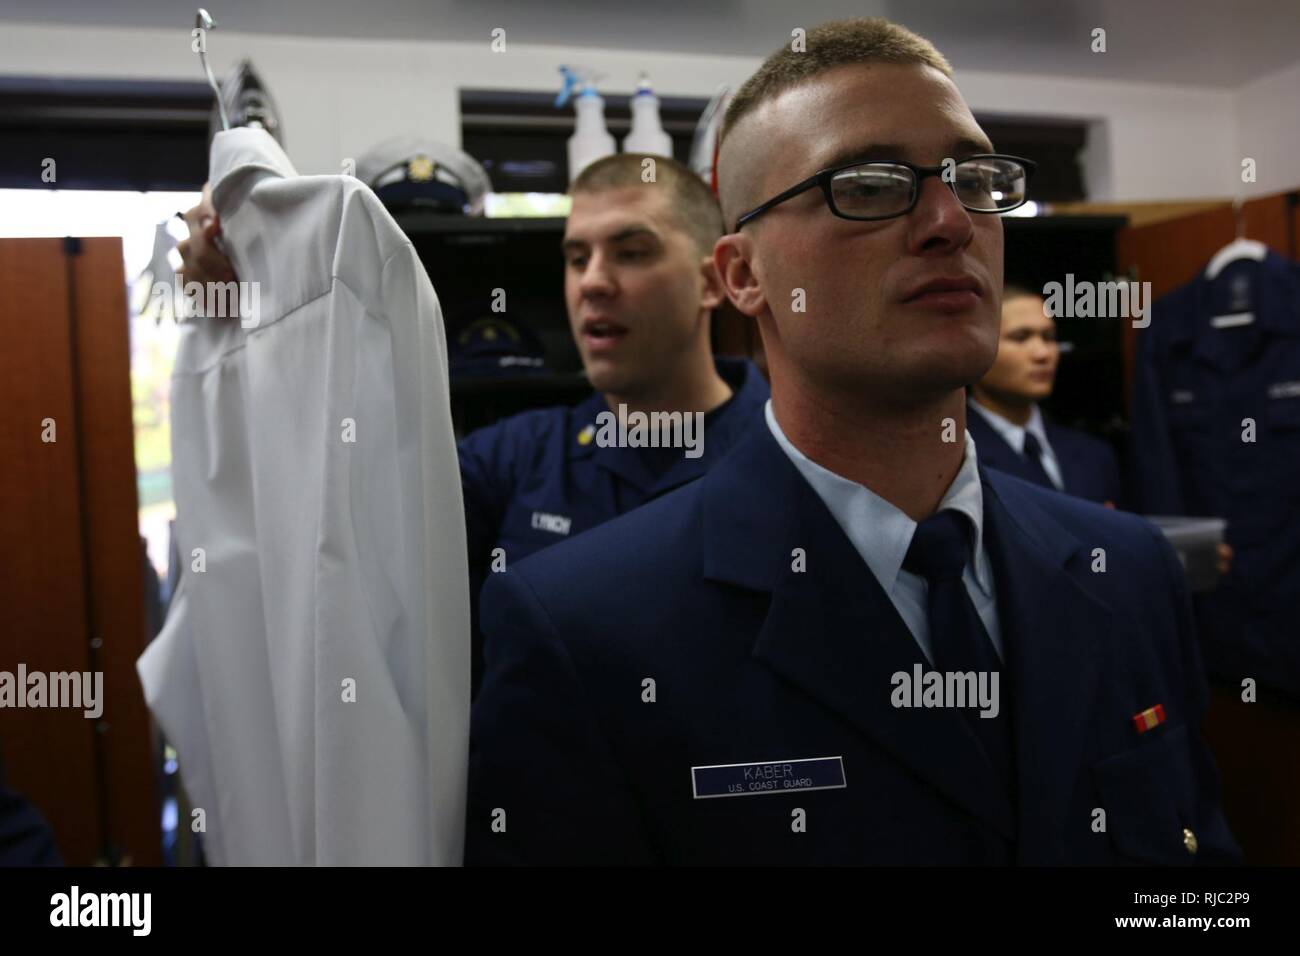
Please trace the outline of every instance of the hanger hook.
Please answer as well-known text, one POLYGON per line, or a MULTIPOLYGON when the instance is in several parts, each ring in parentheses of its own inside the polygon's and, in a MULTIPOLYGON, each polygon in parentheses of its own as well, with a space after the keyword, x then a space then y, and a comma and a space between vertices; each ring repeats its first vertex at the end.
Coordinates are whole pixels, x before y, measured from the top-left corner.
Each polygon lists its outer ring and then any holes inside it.
MULTIPOLYGON (((220 88, 207 61, 206 50, 206 35, 199 47, 199 56, 209 85, 214 93, 221 123, 222 130, 229 130, 229 124, 220 88)), ((195 27, 206 32, 216 28, 217 24, 204 8, 198 8, 195 20, 195 27)))
POLYGON ((1244 199, 1242 196, 1236 196, 1232 201, 1232 209, 1234 218, 1235 236, 1236 239, 1242 239, 1244 235, 1244 217, 1243 213, 1244 199))

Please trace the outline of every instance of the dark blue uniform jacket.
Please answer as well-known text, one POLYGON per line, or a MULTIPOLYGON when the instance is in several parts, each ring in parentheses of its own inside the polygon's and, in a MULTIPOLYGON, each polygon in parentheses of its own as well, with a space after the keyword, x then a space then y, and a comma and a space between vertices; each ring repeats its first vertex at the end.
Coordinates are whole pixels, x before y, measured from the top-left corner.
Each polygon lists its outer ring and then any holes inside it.
POLYGON ((467 854, 470 863, 749 864, 1181 864, 1234 861, 1239 855, 1220 808, 1216 771, 1197 731, 1208 700, 1182 570, 1160 532, 1142 520, 983 469, 987 536, 1008 663, 1003 698, 1013 717, 1018 785, 1013 795, 1000 788, 963 714, 953 709, 895 708, 892 677, 926 661, 911 634, 841 528, 764 427, 757 427, 700 481, 491 577, 483 594, 488 673, 473 712, 467 854), (845 787, 697 799, 692 768, 840 757, 845 787), (1164 722, 1139 733, 1132 718, 1158 705, 1164 722))
POLYGON ((1227 519, 1226 540, 1235 549, 1231 569, 1216 591, 1196 597, 1198 615, 1205 637, 1210 673, 1236 686, 1247 676, 1300 697, 1300 268, 1271 252, 1263 262, 1244 260, 1229 264, 1213 281, 1201 276, 1155 302, 1150 326, 1141 334, 1135 379, 1131 459, 1139 508, 1145 514, 1209 516, 1227 519), (1215 327, 1214 316, 1240 314, 1247 309, 1256 317, 1249 325, 1215 327))
MULTIPOLYGON (((1059 464, 1064 484, 1063 492, 1097 503, 1120 502, 1122 486, 1118 462, 1114 450, 1104 441, 1081 431, 1056 424, 1044 417, 1044 425, 1048 440, 1059 464)), ((979 412, 967 407, 967 428, 977 445, 979 460, 984 466, 1011 474, 1028 481, 1041 482, 1037 475, 1027 467, 1025 459, 1011 447, 1001 435, 991 427, 979 412)))

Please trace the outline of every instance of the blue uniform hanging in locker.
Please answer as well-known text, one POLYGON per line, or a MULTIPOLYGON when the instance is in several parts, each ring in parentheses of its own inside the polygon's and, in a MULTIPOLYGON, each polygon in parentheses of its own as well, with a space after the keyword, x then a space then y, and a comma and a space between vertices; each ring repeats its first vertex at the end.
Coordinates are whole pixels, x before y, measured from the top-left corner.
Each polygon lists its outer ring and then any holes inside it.
POLYGON ((1271 252, 1260 259, 1236 259, 1214 274, 1213 268, 1155 303, 1151 325, 1140 341, 1133 410, 1133 465, 1137 496, 1146 514, 1215 516, 1227 519, 1226 539, 1235 551, 1231 569, 1216 591, 1198 598, 1198 614, 1210 673, 1235 685, 1247 676, 1300 697, 1300 267, 1271 252))

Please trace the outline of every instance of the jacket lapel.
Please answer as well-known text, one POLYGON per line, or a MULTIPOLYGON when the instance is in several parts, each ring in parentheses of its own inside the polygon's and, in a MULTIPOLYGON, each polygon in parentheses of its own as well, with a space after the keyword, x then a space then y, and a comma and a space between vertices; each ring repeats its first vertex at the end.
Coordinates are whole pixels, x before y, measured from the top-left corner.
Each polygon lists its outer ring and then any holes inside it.
POLYGON ((981 413, 967 404, 966 427, 976 444, 978 459, 981 465, 999 470, 1027 480, 1032 480, 1026 461, 985 419, 981 413))
POLYGON ((1069 827, 1087 826, 1088 820, 1067 820, 1090 717, 1101 647, 1113 631, 1112 612, 1085 592, 1066 567, 1072 560, 1086 570, 1092 556, 1085 546, 1036 504, 1024 484, 981 468, 985 507, 985 541, 996 580, 999 621, 1008 652, 1009 686, 1018 765, 1018 862, 1029 866, 1065 863, 1061 836, 1069 827))
POLYGON ((705 576, 771 593, 771 604, 754 646, 755 657, 818 703, 827 706, 964 809, 1014 839, 1013 809, 960 713, 949 708, 893 707, 894 675, 900 671, 912 678, 916 664, 928 671, 929 665, 887 596, 826 507, 784 454, 767 428, 756 426, 733 453, 705 477, 705 576), (807 569, 798 571, 794 549, 802 549, 807 569))

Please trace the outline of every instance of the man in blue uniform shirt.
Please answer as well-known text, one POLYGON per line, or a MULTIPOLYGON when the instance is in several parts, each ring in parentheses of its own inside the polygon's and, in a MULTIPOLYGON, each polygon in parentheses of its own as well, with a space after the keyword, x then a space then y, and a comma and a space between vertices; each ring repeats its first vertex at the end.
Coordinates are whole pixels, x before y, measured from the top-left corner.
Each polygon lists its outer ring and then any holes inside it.
POLYGON ((1009 284, 1003 290, 1000 340, 993 366, 971 390, 966 426, 976 443, 981 464, 1047 487, 1113 507, 1122 493, 1119 466, 1113 449, 1105 442, 1087 434, 1049 421, 1044 417, 1037 403, 1051 395, 1060 355, 1054 319, 1045 312, 1043 299, 1029 290, 1009 284))
MULTIPOLYGON (((531 554, 631 510, 698 477, 729 450, 746 428, 758 421, 770 390, 751 361, 711 357, 709 316, 725 296, 712 261, 712 247, 724 228, 717 200, 698 176, 676 161, 656 156, 653 182, 645 182, 645 156, 624 153, 595 162, 575 179, 563 245, 566 302, 571 329, 594 394, 579 405, 527 411, 473 432, 459 443, 473 594, 477 595, 486 577, 531 554), (639 438, 624 427, 625 443, 613 444, 619 429, 600 425, 635 421, 636 414, 678 413, 681 441, 644 445, 658 433, 648 427, 639 438)), ((474 686, 479 684, 481 655, 476 652, 474 686)))
POLYGON ((734 228, 714 249, 730 300, 760 326, 773 386, 766 418, 700 480, 491 578, 483 592, 488 672, 474 710, 466 859, 481 863, 1185 863, 1238 858, 1218 802, 1216 773, 1197 732, 1207 698, 1179 562, 1156 530, 1138 519, 980 468, 965 430, 965 388, 986 372, 997 350, 1003 233, 996 212, 1024 202, 1027 162, 996 155, 953 83, 947 61, 924 39, 874 18, 829 24, 808 33, 805 52, 778 51, 734 96, 724 127, 719 169, 723 213, 734 228))

